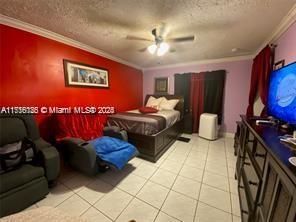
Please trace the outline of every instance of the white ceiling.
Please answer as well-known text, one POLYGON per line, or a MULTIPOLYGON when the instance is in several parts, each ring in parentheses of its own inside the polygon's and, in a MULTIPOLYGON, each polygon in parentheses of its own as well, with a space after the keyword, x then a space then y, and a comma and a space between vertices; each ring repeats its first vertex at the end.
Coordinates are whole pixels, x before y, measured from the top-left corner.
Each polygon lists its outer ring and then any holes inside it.
POLYGON ((272 33, 295 3, 295 0, 0 0, 0 13, 7 16, 35 25, 99 49, 143 68, 202 60, 213 59, 252 54, 257 50, 268 36, 272 33), (139 49, 149 46, 150 42, 126 40, 126 35, 130 34, 152 39, 151 30, 164 22, 169 30, 167 37, 181 37, 185 35, 196 35, 195 41, 187 43, 172 43, 171 47, 177 52, 167 54, 162 57, 153 56, 147 52, 138 52, 139 49), (239 48, 238 52, 232 52, 231 48, 239 48))

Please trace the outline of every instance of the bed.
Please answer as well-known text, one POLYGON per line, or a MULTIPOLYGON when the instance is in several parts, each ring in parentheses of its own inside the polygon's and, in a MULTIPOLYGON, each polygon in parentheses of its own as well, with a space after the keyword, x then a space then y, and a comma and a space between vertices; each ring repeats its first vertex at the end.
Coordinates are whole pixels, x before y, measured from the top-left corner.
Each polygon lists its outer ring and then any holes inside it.
POLYGON ((128 134, 129 142, 136 146, 140 153, 140 157, 141 157, 150 161, 155 162, 160 158, 163 154, 173 143, 182 132, 183 122, 183 118, 184 100, 182 96, 170 95, 147 95, 145 99, 145 104, 146 104, 150 96, 157 98, 164 96, 167 99, 178 99, 179 101, 174 110, 167 111, 167 110, 160 111, 154 114, 142 114, 137 110, 133 110, 121 113, 110 115, 107 120, 107 124, 110 126, 117 126, 126 130, 128 134))

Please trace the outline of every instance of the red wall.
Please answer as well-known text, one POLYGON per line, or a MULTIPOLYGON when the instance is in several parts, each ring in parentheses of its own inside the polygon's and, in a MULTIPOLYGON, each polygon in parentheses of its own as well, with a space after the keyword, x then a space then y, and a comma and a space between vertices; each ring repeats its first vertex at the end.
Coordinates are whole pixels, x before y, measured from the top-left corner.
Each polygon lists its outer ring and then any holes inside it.
MULTIPOLYGON (((62 107, 69 106, 114 106, 116 111, 120 111, 137 108, 142 104, 143 80, 142 71, 85 51, 77 48, 73 47, 30 33, 0 24, 0 45, 1 49, 0 60, 0 81, 1 86, 0 93, 0 106, 58 106, 62 107), (109 79, 110 89, 88 88, 65 87, 64 73, 63 68, 63 59, 72 60, 104 68, 109 70, 109 79)), ((39 117, 39 122, 43 121, 39 117)))

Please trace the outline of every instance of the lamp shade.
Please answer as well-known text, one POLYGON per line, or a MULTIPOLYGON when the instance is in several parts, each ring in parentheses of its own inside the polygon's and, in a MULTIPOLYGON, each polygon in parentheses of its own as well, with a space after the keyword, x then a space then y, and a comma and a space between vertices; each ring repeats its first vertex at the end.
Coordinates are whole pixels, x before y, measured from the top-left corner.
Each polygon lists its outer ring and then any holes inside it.
POLYGON ((162 56, 168 51, 170 47, 167 43, 163 42, 159 45, 158 51, 157 49, 157 54, 158 56, 162 56))
POLYGON ((154 54, 156 52, 157 48, 156 44, 153 44, 149 46, 148 49, 149 53, 154 54))

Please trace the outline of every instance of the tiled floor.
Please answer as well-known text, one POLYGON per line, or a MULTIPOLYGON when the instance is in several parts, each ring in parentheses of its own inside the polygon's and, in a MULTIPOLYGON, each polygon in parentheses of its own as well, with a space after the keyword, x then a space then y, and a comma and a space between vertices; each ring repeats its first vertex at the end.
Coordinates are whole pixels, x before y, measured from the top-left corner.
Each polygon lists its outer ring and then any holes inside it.
POLYGON ((196 135, 184 135, 192 140, 188 143, 178 141, 165 153, 157 163, 151 163, 138 158, 133 159, 122 171, 111 170, 104 174, 100 174, 93 178, 86 177, 68 169, 64 169, 57 186, 51 190, 47 197, 31 207, 48 206, 56 207, 66 212, 86 218, 90 221, 102 222, 119 221, 127 222, 133 218, 138 222, 168 222, 172 221, 199 222, 240 222, 239 206, 236 186, 237 182, 234 178, 235 157, 233 155, 233 139, 224 138, 211 142, 200 138, 196 135))

